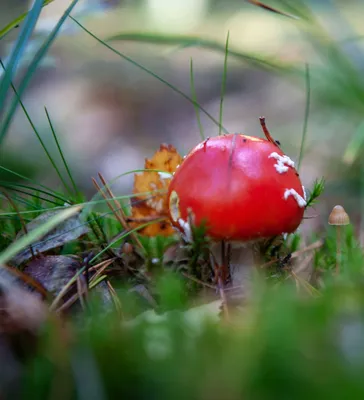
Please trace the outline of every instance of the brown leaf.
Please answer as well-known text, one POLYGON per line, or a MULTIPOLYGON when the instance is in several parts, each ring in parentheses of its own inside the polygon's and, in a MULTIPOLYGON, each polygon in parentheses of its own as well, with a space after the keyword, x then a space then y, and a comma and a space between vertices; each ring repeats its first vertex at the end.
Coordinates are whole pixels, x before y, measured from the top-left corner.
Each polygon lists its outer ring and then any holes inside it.
MULTIPOLYGON (((47 234, 39 241, 31 245, 31 247, 34 253, 41 253, 54 248, 58 247, 75 240, 89 231, 88 225, 81 220, 80 214, 76 214, 63 222, 47 234)), ((29 233, 40 225, 44 224, 47 220, 55 215, 59 211, 50 211, 42 214, 26 225, 27 231, 29 233)), ((12 260, 12 264, 17 266, 32 257, 32 253, 30 247, 17 254, 12 260)), ((24 235, 23 232, 18 233, 16 240, 24 235)))
POLYGON ((164 172, 146 171, 134 175, 134 186, 133 193, 138 195, 131 200, 132 211, 130 227, 135 228, 153 219, 164 218, 164 221, 153 223, 139 230, 140 235, 153 236, 159 235, 168 236, 174 235, 174 231, 168 219, 167 191, 173 174, 183 159, 173 146, 162 144, 158 150, 151 159, 146 159, 145 164, 145 169, 159 170, 164 172), (146 195, 145 192, 155 192, 146 195))
POLYGON ((57 295, 60 291, 75 274, 81 266, 79 262, 74 258, 67 256, 60 255, 54 256, 48 256, 38 257, 28 263, 24 269, 23 272, 35 279, 48 291, 54 295, 57 295))
POLYGON ((34 333, 40 328, 41 324, 45 321, 47 314, 47 308, 37 295, 31 293, 25 289, 18 283, 17 279, 4 268, 0 268, 0 333, 12 334, 21 331, 26 331, 34 333))

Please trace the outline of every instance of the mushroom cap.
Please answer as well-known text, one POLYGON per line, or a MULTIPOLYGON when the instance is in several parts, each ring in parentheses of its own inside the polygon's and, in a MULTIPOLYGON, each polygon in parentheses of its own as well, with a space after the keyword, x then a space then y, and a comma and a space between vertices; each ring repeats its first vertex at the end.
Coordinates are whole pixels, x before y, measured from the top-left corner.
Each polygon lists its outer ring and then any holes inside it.
POLYGON ((328 219, 328 223, 331 225, 335 225, 337 226, 350 224, 350 219, 348 215, 343 207, 339 205, 336 205, 331 212, 328 219))
POLYGON ((306 203, 304 190, 292 160, 285 156, 278 146, 265 139, 238 134, 229 134, 208 139, 198 145, 190 152, 176 171, 170 184, 168 195, 169 213, 172 224, 187 235, 188 222, 191 218, 195 225, 206 223, 207 234, 213 239, 245 241, 261 238, 266 238, 295 231, 302 220, 306 203))

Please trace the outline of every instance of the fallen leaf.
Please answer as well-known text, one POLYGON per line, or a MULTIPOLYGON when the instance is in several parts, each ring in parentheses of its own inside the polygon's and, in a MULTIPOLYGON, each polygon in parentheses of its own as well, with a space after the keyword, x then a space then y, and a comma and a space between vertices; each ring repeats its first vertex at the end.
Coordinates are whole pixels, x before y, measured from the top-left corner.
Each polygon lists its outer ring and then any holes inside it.
POLYGON ((56 296, 72 277, 76 274, 77 270, 81 268, 81 264, 74 258, 67 256, 59 255, 55 256, 49 255, 51 256, 44 256, 38 257, 30 261, 24 268, 23 272, 35 279, 49 292, 56 296))
POLYGON ((34 333, 39 329, 46 318, 47 314, 47 308, 37 295, 31 293, 20 285, 18 279, 15 277, 4 268, 0 268, 0 334, 3 333, 11 334, 22 331, 26 331, 34 333))
MULTIPOLYGON (((89 228, 80 217, 79 211, 77 214, 72 216, 60 224, 43 237, 40 241, 34 243, 30 246, 19 253, 11 260, 13 264, 17 266, 31 258, 33 254, 42 253, 46 251, 63 245, 77 239, 81 236, 89 232, 89 228)), ((26 225, 27 231, 29 233, 43 224, 51 218, 55 216, 58 211, 50 211, 42 214, 26 225)), ((16 240, 25 235, 22 231, 17 235, 16 240)))
POLYGON ((152 158, 145 160, 145 169, 150 171, 146 171, 134 174, 134 187, 133 192, 136 196, 131 200, 132 213, 130 219, 130 226, 134 228, 153 220, 160 218, 165 218, 161 221, 152 223, 138 231, 140 234, 151 237, 156 235, 169 236, 173 235, 174 231, 168 217, 167 191, 173 174, 183 159, 173 146, 162 144, 159 149, 152 158), (149 194, 141 194, 147 192, 153 192, 149 194), (152 170, 159 170, 163 172, 157 172, 152 170))

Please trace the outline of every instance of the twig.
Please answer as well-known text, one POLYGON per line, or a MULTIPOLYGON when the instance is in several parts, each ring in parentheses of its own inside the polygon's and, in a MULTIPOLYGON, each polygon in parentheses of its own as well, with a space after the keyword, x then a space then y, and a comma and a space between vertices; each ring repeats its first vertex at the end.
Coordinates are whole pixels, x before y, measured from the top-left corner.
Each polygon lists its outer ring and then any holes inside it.
POLYGON ((261 116, 259 119, 263 132, 269 142, 270 142, 276 146, 279 147, 278 143, 274 140, 269 131, 266 125, 265 118, 266 117, 261 116))
MULTIPOLYGON (((79 289, 77 293, 73 295, 56 310, 57 314, 63 311, 68 308, 79 299, 80 299, 81 302, 81 296, 88 291, 88 288, 85 284, 84 287, 79 289)), ((64 293, 60 296, 61 292, 57 297, 58 298, 59 297, 58 301, 55 300, 51 306, 53 311, 55 309, 55 305, 58 304, 59 300, 65 295, 72 284, 74 282, 72 282, 70 286, 70 281, 69 281, 66 286, 69 285, 65 290, 65 286, 62 290, 63 292, 64 293)), ((107 260, 102 263, 105 263, 100 274, 98 274, 98 270, 95 275, 93 275, 91 279, 90 280, 90 284, 94 281, 96 277, 100 275, 101 273, 103 271, 111 264, 113 260, 107 260)), ((90 271, 96 267, 93 267, 88 270, 90 271)), ((74 276, 71 280, 75 278, 74 276)), ((101 262, 99 265, 102 264, 101 262)))
MULTIPOLYGON (((115 209, 107 196, 104 192, 100 187, 95 179, 93 177, 92 180, 94 185, 104 198, 108 206, 115 216, 118 221, 125 230, 129 230, 129 226, 125 220, 125 217, 121 205, 118 200, 116 200, 111 190, 108 186, 104 178, 100 172, 99 177, 104 186, 105 189, 116 206, 116 209, 115 209)), ((144 249, 140 241, 135 233, 130 233, 130 235, 135 242, 139 248, 144 249)))
POLYGON ((67 283, 61 290, 53 301, 49 308, 50 311, 54 311, 56 307, 60 301, 63 297, 68 291, 77 279, 77 277, 83 273, 86 268, 87 267, 82 267, 67 283))
POLYGON ((96 265, 89 268, 88 271, 90 272, 96 270, 100 269, 98 268, 102 268, 105 266, 102 264, 106 264, 106 266, 108 266, 113 263, 116 259, 116 257, 111 259, 105 260, 96 265))
POLYGON ((108 287, 110 294, 114 303, 115 308, 121 320, 122 318, 123 320, 123 315, 121 303, 119 299, 115 290, 111 284, 109 280, 107 280, 106 283, 108 287))
MULTIPOLYGON (((112 262, 112 261, 108 263, 107 263, 97 270, 97 271, 90 280, 90 286, 94 280, 95 282, 95 279, 99 277, 112 262)), ((108 261, 110 261, 109 259, 108 261)))
MULTIPOLYGON (((141 223, 152 222, 158 220, 160 220, 161 217, 165 217, 162 215, 158 215, 160 216, 155 216, 138 218, 128 217, 128 216, 125 218, 126 222, 132 222, 141 223)), ((166 219, 169 217, 165 216, 166 219)))
MULTIPOLYGON (((299 257, 302 254, 308 251, 315 250, 323 246, 324 242, 323 240, 319 240, 302 249, 296 251, 291 254, 291 259, 299 257)), ((274 264, 275 263, 279 261, 279 260, 280 259, 276 258, 272 260, 259 266, 259 268, 264 268, 274 264)))
POLYGON ((85 300, 83 296, 83 294, 86 294, 87 292, 87 287, 86 283, 84 286, 83 284, 81 276, 78 276, 77 279, 77 290, 78 298, 79 298, 82 309, 85 310, 86 306, 85 304, 85 300))
POLYGON ((212 289, 215 290, 218 288, 215 286, 202 281, 197 278, 194 277, 184 272, 180 273, 185 277, 201 285, 212 289))
POLYGON ((310 262, 311 262, 313 258, 313 254, 310 254, 309 256, 305 258, 303 262, 296 268, 294 272, 298 275, 299 274, 305 270, 308 266, 310 262))
POLYGON ((267 5, 259 1, 255 0, 246 0, 251 4, 257 6, 271 12, 290 18, 295 19, 299 19, 298 17, 279 10, 270 6, 267 5))

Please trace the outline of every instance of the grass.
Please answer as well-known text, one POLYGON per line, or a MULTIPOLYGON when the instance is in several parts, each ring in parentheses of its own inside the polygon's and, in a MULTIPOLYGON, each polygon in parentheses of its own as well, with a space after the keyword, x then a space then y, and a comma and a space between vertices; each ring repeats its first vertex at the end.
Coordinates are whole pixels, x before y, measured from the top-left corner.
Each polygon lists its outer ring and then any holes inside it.
MULTIPOLYGON (((224 313, 211 267, 209 243, 204 226, 193 228, 193 243, 183 243, 178 236, 145 238, 137 232, 153 222, 143 221, 132 229, 128 224, 131 217, 129 202, 140 205, 140 195, 114 196, 110 188, 120 177, 145 170, 128 171, 101 186, 89 202, 78 188, 47 109, 45 114, 59 154, 58 161, 49 152, 21 99, 22 95, 39 63, 49 48, 66 18, 70 18, 100 44, 178 93, 194 106, 202 141, 205 133, 200 117, 202 112, 217 125, 219 134, 227 131, 223 126, 223 106, 228 72, 227 65, 228 57, 235 56, 257 68, 265 68, 267 64, 250 55, 239 55, 229 48, 229 35, 224 46, 203 39, 138 33, 117 35, 109 40, 100 39, 69 15, 76 1, 71 4, 34 59, 18 87, 13 84, 17 64, 36 20, 36 12, 50 1, 36 1, 26 21, 0 86, 0 102, 4 105, 10 91, 16 94, 5 113, 1 133, 3 139, 19 103, 59 179, 60 189, 54 190, 4 165, 0 166, 12 179, 0 182, 2 194, 0 198, 0 347, 6 342, 8 354, 4 364, 6 372, 14 372, 15 380, 0 379, 0 395, 10 398, 128 398, 202 399, 279 398, 363 398, 364 386, 361 374, 364 365, 363 318, 363 251, 353 224, 342 228, 342 242, 338 245, 334 227, 327 226, 303 238, 298 232, 285 238, 277 237, 262 245, 262 260, 254 284, 253 296, 242 310, 229 303, 229 317, 224 313), (192 59, 190 65, 191 97, 160 76, 109 45, 116 40, 135 40, 186 46, 203 46, 224 53, 224 63, 218 120, 197 102, 192 59), (73 261, 61 274, 69 276, 67 283, 60 286, 50 278, 38 276, 43 300, 22 301, 18 285, 25 283, 30 259, 41 273, 45 260, 53 256, 73 261), (15 254, 41 245, 51 241, 44 254, 32 254, 17 268, 12 264, 15 254), (341 247, 341 273, 335 274, 337 245, 341 247), (74 232, 83 227, 89 228, 79 235, 74 232), (43 307, 50 313, 42 319, 43 307), (60 244, 59 237, 70 237, 60 244), (34 323, 38 316, 44 323, 34 323)), ((352 62, 321 26, 303 2, 279 1, 280 11, 300 17, 303 24, 302 34, 318 53, 326 52, 330 62, 318 68, 312 64, 303 71, 299 65, 289 69, 277 62, 274 68, 292 80, 292 69, 304 76, 306 96, 303 128, 298 166, 303 159, 310 115, 319 107, 319 111, 334 107, 339 112, 361 118, 364 86, 352 62), (315 107, 311 106, 314 93, 311 89, 329 88, 315 95, 315 107)), ((345 154, 352 169, 360 153, 362 129, 358 128, 345 154)), ((318 179, 308 191, 307 208, 316 205, 324 191, 324 180, 318 179)), ((21 17, 0 31, 0 39, 23 18, 21 17)), ((155 191, 142 194, 153 196, 155 191)))

